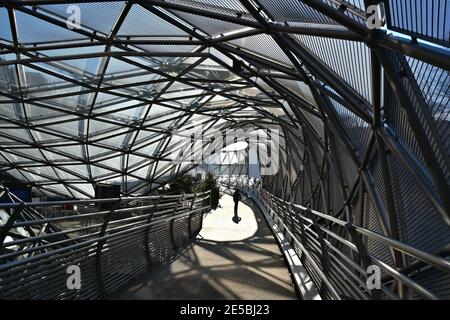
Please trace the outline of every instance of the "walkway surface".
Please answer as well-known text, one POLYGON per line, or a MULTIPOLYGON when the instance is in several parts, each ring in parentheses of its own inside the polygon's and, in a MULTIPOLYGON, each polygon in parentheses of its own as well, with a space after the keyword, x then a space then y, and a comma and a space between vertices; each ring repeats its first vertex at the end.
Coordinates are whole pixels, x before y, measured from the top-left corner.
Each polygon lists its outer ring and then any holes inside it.
POLYGON ((220 207, 205 217, 199 241, 171 264, 162 266, 157 268, 111 298, 116 299, 206 299, 297 299, 293 284, 283 257, 275 240, 262 214, 256 206, 248 200, 239 204, 239 215, 242 219, 237 225, 232 221, 233 213, 233 202, 231 196, 224 194, 220 201, 220 207))

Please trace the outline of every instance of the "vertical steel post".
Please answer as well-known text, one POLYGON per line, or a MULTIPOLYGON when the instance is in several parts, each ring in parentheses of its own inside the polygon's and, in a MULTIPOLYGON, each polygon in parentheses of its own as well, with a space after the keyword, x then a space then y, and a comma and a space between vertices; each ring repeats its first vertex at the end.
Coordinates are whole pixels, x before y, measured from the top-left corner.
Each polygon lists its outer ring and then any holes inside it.
MULTIPOLYGON (((153 226, 147 226, 144 230, 144 242, 145 254, 147 262, 147 268, 150 268, 153 263, 152 260, 150 249, 150 234, 152 227, 153 226)), ((147 224, 150 224, 152 221, 154 213, 158 206, 162 198, 162 196, 157 199, 156 203, 154 203, 151 209, 147 219, 147 224)))
MULTIPOLYGON (((97 242, 95 258, 96 275, 97 279, 97 284, 99 291, 100 297, 106 297, 106 291, 102 271, 102 251, 103 247, 107 240, 106 239, 102 239, 97 242)), ((104 220, 100 231, 98 237, 101 238, 106 235, 107 228, 111 218, 117 208, 119 208, 122 202, 122 199, 118 199, 113 205, 111 210, 107 212, 104 216, 104 220)))

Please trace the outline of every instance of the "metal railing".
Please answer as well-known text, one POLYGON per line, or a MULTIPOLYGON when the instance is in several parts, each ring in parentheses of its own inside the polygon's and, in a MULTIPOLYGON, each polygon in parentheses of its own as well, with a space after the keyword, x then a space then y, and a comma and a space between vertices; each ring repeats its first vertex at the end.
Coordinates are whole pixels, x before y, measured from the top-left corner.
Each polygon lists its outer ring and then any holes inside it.
POLYGON ((101 298, 113 293, 124 285, 154 266, 171 260, 184 248, 194 241, 202 226, 203 214, 210 210, 210 192, 193 194, 150 196, 144 197, 76 200, 26 203, 22 202, 0 204, 0 217, 2 222, 0 229, 0 299, 92 299, 101 298), (74 214, 48 218, 43 213, 45 207, 75 205, 74 214), (69 266, 79 266, 81 281, 81 288, 70 289, 67 284, 69 266), (75 207, 83 207, 86 213, 80 214, 75 207))
POLYGON ((448 298, 437 292, 433 292, 423 284, 424 274, 436 281, 443 281, 450 278, 450 261, 448 257, 450 253, 447 247, 437 254, 425 252, 397 240, 359 226, 347 221, 308 208, 300 205, 288 202, 273 195, 261 188, 258 180, 235 176, 231 177, 222 176, 219 179, 222 184, 236 187, 248 194, 259 206, 266 213, 274 220, 288 238, 292 247, 296 252, 311 278, 319 290, 322 299, 433 299, 448 298), (375 241, 380 244, 387 247, 391 254, 399 253, 408 256, 411 262, 408 266, 399 269, 369 253, 367 247, 367 240, 375 241), (379 287, 375 278, 371 278, 372 272, 376 274, 377 267, 380 272, 379 287))

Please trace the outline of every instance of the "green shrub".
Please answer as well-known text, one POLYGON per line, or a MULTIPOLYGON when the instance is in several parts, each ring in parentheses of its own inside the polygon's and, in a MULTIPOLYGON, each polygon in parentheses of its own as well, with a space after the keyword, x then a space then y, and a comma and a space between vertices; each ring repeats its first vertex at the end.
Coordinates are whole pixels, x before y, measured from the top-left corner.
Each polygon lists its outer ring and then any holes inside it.
POLYGON ((180 194, 184 193, 189 194, 193 193, 194 179, 191 175, 182 175, 176 177, 169 183, 170 189, 170 193, 173 194, 180 194))
MULTIPOLYGON (((210 190, 211 192, 211 207, 214 211, 216 209, 219 203, 219 200, 221 197, 219 185, 216 179, 212 173, 207 173, 205 179, 201 181, 197 187, 196 191, 199 192, 205 192, 210 190)), ((206 200, 204 204, 205 205, 207 205, 206 200)))

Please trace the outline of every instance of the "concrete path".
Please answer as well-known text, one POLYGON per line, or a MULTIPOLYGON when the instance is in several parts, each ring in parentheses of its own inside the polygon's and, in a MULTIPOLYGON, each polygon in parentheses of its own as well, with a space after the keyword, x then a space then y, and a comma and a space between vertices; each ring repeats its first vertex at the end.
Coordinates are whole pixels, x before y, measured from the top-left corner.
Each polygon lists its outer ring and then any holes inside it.
POLYGON ((231 196, 224 194, 220 201, 220 208, 212 212, 205 217, 199 241, 171 264, 159 267, 121 292, 111 298, 116 299, 254 299, 297 299, 289 272, 278 246, 262 214, 256 206, 248 200, 239 204, 239 215, 242 219, 238 225, 232 221, 233 213, 233 202, 231 196))

